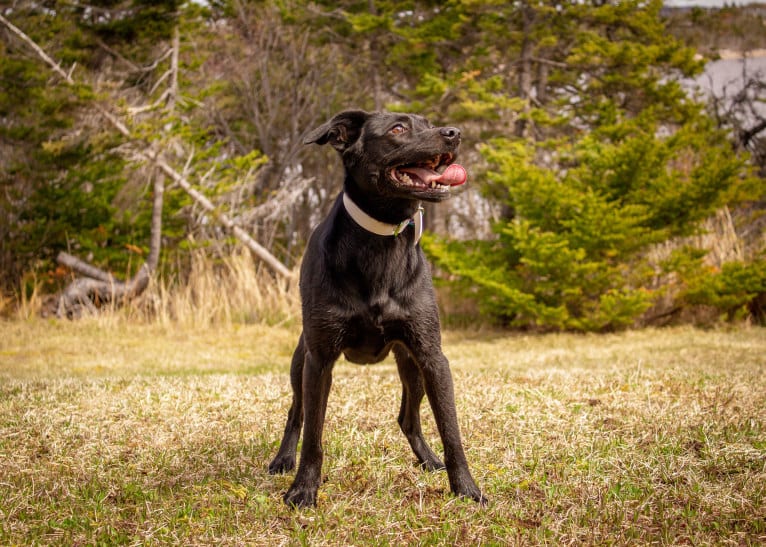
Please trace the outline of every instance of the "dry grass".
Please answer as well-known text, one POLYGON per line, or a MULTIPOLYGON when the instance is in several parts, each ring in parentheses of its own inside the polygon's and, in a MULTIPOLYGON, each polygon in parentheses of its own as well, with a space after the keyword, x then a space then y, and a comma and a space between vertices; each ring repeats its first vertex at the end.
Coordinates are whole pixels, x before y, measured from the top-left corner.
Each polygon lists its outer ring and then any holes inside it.
MULTIPOLYGON (((295 280, 289 281, 275 277, 245 249, 239 248, 224 258, 216 260, 202 250, 190 253, 189 264, 180 269, 188 272, 180 280, 178 274, 152 279, 148 287, 137 299, 99 309, 99 316, 103 321, 112 322, 152 324, 168 327, 177 326, 201 328, 213 325, 226 325, 259 323, 269 325, 292 324, 300 319, 300 302, 297 287, 297 267, 295 280)), ((44 295, 41 290, 42 281, 30 273, 15 298, 0 299, 0 316, 24 320, 40 316, 53 316, 55 309, 56 295, 44 295)))
MULTIPOLYGON (((690 329, 651 330, 604 336, 556 335, 533 337, 448 331, 444 342, 455 376, 461 425, 474 475, 492 502, 484 509, 449 495, 445 473, 420 473, 395 421, 400 387, 391 361, 370 368, 338 363, 328 413, 324 486, 316 509, 293 512, 279 499, 293 476, 269 476, 264 469, 277 448, 289 400, 287 367, 297 333, 295 327, 254 325, 199 328, 88 319, 77 323, 38 320, 0 323, 0 544, 251 544, 255 545, 552 544, 652 543, 671 544, 762 544, 766 539, 766 333, 762 330, 702 331, 690 329)), ((440 448, 427 404, 424 409, 427 436, 440 448)))
POLYGON ((281 278, 275 278, 263 265, 256 262, 249 251, 241 249, 216 263, 202 252, 192 254, 190 271, 187 278, 181 283, 158 282, 152 285, 139 301, 129 306, 128 315, 146 322, 157 322, 163 325, 179 325, 201 327, 216 324, 253 323, 263 323, 272 325, 292 322, 299 317, 300 305, 296 282, 291 284, 281 278))

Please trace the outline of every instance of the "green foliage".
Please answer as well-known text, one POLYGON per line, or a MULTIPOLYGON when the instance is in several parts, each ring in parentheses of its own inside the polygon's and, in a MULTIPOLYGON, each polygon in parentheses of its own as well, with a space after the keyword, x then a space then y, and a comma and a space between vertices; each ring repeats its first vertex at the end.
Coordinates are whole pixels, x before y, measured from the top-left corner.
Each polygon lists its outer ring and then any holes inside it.
MULTIPOLYGON (((50 76, 36 60, 20 52, 13 43, 0 43, 4 51, 0 57, 0 115, 7 123, 0 124, 0 145, 6 153, 0 161, 0 185, 4 199, 0 199, 2 252, 0 258, 7 281, 21 275, 34 264, 48 264, 58 251, 80 247, 82 241, 95 250, 101 249, 116 222, 110 202, 124 180, 120 174, 124 162, 112 154, 105 153, 103 148, 76 128, 78 115, 93 97, 85 86, 73 90, 51 84, 50 76)), ((68 58, 82 60, 83 56, 72 48, 79 40, 77 31, 69 28, 62 20, 43 16, 30 16, 27 21, 29 34, 38 39, 53 36, 65 45, 61 52, 68 58)))
POLYGON ((147 46, 169 39, 173 29, 177 22, 182 3, 178 0, 96 0, 89 3, 88 8, 77 6, 74 11, 78 26, 91 35, 91 39, 96 38, 122 49, 137 61, 142 62, 152 54, 152 48, 147 46), (89 17, 88 10, 100 13, 100 17, 89 17))
POLYGON ((648 247, 674 236, 690 234, 702 219, 724 203, 729 191, 740 183, 743 161, 727 152, 726 145, 714 147, 715 133, 699 131, 696 123, 666 138, 657 137, 658 126, 640 118, 597 131, 569 144, 560 141, 533 143, 510 139, 494 139, 481 149, 489 164, 487 195, 503 203, 512 215, 495 223, 496 241, 489 245, 429 243, 426 248, 438 265, 473 287, 485 310, 508 325, 581 330, 606 330, 630 326, 654 301, 650 288, 655 274, 645 258, 648 247), (536 158, 542 153, 562 167, 561 171, 537 164, 536 158))
POLYGON ((487 75, 488 63, 475 73, 483 92, 453 92, 452 112, 480 113, 476 103, 497 104, 487 92, 531 98, 522 104, 509 102, 506 112, 495 117, 514 120, 515 136, 490 139, 480 150, 488 165, 484 194, 502 205, 505 215, 493 225, 496 238, 492 243, 428 241, 425 248, 441 268, 478 299, 483 309, 505 325, 551 329, 608 330, 632 325, 654 302, 653 281, 657 275, 645 255, 651 245, 695 232, 699 222, 736 196, 744 197, 748 183, 745 159, 733 155, 723 133, 716 130, 697 104, 687 98, 674 76, 688 76, 701 69, 692 52, 665 33, 658 15, 661 3, 628 2, 561 6, 561 13, 552 13, 547 6, 482 2, 479 19, 492 25, 515 20, 518 24, 492 34, 493 42, 475 48, 486 59, 512 51, 520 51, 521 76, 533 73, 535 65, 548 67, 545 89, 535 77, 512 79, 501 74, 487 75), (497 87, 496 78, 507 83, 497 87))
POLYGON ((766 299, 766 257, 762 256, 746 263, 738 261, 725 263, 720 269, 706 265, 704 253, 692 248, 685 247, 674 252, 663 265, 665 271, 675 273, 679 294, 677 300, 680 307, 709 307, 717 310, 717 314, 727 320, 740 319, 750 315, 762 323, 766 318, 766 311, 763 307, 763 303, 766 299))
MULTIPOLYGON (((91 75, 105 81, 100 89, 111 89, 101 96, 86 85, 72 87, 51 82, 51 73, 16 40, 0 41, 6 55, 0 55, 0 116, 10 121, 0 127, 0 146, 13 152, 0 160, 0 183, 8 200, 0 199, 2 247, 3 285, 14 287, 29 269, 53 271, 54 258, 63 249, 120 275, 130 275, 142 262, 150 238, 152 172, 125 158, 133 155, 111 126, 92 116, 95 100, 113 100, 119 86, 126 86, 130 103, 158 101, 155 109, 127 120, 134 140, 145 150, 152 143, 161 150, 190 150, 195 160, 188 177, 214 177, 214 184, 202 190, 211 195, 226 194, 246 173, 251 175, 266 161, 258 150, 236 155, 227 150, 228 140, 216 135, 209 120, 200 117, 202 102, 227 89, 218 82, 200 82, 202 74, 197 71, 208 53, 198 54, 184 42, 180 56, 180 94, 171 113, 160 99, 166 86, 153 84, 169 80, 161 76, 170 66, 166 52, 173 27, 177 25, 192 37, 204 22, 204 11, 198 5, 179 10, 180 3, 132 1, 94 3, 86 10, 78 5, 62 4, 57 11, 45 11, 31 4, 13 14, 15 22, 68 70, 74 63, 74 78, 86 82, 91 75), (152 64, 160 57, 155 71, 138 67, 140 63, 152 64), (113 62, 104 64, 106 52, 113 62)), ((171 187, 165 192, 163 214, 163 243, 166 256, 171 255, 188 234, 189 196, 171 187)))

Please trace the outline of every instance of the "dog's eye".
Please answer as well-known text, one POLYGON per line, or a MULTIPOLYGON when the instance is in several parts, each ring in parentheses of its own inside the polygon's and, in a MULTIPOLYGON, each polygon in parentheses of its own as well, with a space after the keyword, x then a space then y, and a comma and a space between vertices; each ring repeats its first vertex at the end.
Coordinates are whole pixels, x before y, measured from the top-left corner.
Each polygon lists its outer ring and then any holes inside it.
POLYGON ((389 131, 391 134, 398 135, 403 133, 407 131, 407 129, 404 125, 400 124, 396 124, 396 125, 392 127, 389 131))

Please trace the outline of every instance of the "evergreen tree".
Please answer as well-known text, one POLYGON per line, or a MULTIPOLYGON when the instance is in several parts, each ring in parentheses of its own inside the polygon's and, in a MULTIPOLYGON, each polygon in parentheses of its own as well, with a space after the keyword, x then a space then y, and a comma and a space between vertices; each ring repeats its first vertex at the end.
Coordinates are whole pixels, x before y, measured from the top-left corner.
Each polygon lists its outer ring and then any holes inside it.
MULTIPOLYGON (((483 308, 505 324, 559 329, 604 330, 631 325, 656 299, 653 281, 660 272, 646 259, 648 246, 694 231, 700 221, 743 189, 745 160, 734 155, 726 139, 681 88, 677 77, 690 75, 700 68, 691 51, 666 34, 659 16, 660 2, 584 2, 550 5, 533 2, 498 4, 483 1, 478 18, 501 30, 476 42, 477 53, 489 62, 474 71, 471 83, 478 93, 463 85, 463 98, 448 106, 458 112, 477 112, 477 105, 497 105, 496 94, 506 94, 512 120, 504 136, 492 138, 481 149, 487 164, 485 194, 504 205, 505 215, 494 224, 496 241, 461 243, 432 240, 426 248, 441 268, 459 278, 461 284, 478 298, 483 308), (489 60, 509 57, 518 52, 519 62, 502 66, 489 60)), ((452 80, 460 90, 460 80, 453 75, 452 80)), ((455 8, 467 11, 467 2, 455 8)))
MULTIPOLYGON (((74 91, 58 85, 56 81, 23 46, 5 33, 6 29, 1 28, 4 39, 0 43, 0 116, 5 121, 0 127, 0 145, 5 153, 0 161, 0 218, 1 260, 5 283, 13 283, 37 262, 49 260, 59 249, 82 246, 99 248, 110 238, 126 228, 114 214, 113 199, 124 180, 122 174, 123 160, 106 149, 118 143, 94 126, 94 120, 88 116, 88 107, 96 97, 86 86, 74 91)), ((89 66, 93 59, 87 46, 89 42, 68 7, 20 3, 12 13, 16 21, 33 39, 50 46, 63 66, 89 66)))

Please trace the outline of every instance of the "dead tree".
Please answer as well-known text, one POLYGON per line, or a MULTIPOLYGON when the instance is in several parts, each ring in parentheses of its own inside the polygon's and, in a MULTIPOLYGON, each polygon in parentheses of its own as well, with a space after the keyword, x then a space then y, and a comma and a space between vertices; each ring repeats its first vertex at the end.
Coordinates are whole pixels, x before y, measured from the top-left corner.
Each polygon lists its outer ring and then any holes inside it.
POLYGON ((725 128, 732 132, 735 146, 739 150, 746 150, 750 152, 754 163, 761 177, 766 177, 766 106, 766 83, 763 72, 750 70, 746 57, 742 62, 741 78, 723 85, 719 94, 715 94, 712 79, 709 85, 710 89, 710 107, 719 127, 725 128))
MULTIPOLYGON (((762 70, 753 70, 746 56, 742 61, 741 75, 738 79, 728 82, 722 86, 720 92, 715 93, 712 78, 710 82, 709 108, 719 127, 730 132, 734 148, 738 151, 748 151, 758 176, 762 179, 766 178, 766 81, 762 70)), ((745 243, 748 253, 753 249, 760 249, 762 244, 762 235, 766 226, 766 200, 762 199, 741 205, 735 214, 739 228, 739 235, 745 243)))
POLYGON ((64 289, 54 303, 53 313, 58 317, 76 318, 81 316, 84 310, 94 312, 103 305, 118 305, 139 295, 145 290, 158 264, 161 247, 162 213, 164 186, 164 176, 156 172, 154 178, 150 249, 146 260, 132 278, 126 281, 120 281, 112 275, 65 252, 59 253, 56 261, 82 276, 76 279, 64 289))
MULTIPOLYGON (((164 191, 164 176, 168 177, 179 186, 197 203, 242 242, 275 273, 288 279, 293 279, 293 272, 256 241, 227 215, 216 208, 214 204, 193 186, 184 175, 180 173, 168 163, 163 152, 151 143, 136 139, 127 126, 107 108, 96 102, 93 106, 117 131, 136 145, 137 157, 154 165, 160 173, 155 176, 150 252, 146 260, 134 277, 126 281, 119 281, 113 275, 62 251, 57 258, 58 262, 84 277, 75 280, 62 292, 55 305, 55 314, 60 317, 77 317, 86 309, 94 310, 105 303, 118 303, 139 295, 146 287, 157 266, 160 252, 162 203, 164 191)), ((29 47, 57 74, 70 86, 75 85, 71 72, 67 72, 29 37, 0 14, 0 22, 29 47)), ((158 101, 141 109, 142 111, 154 109, 164 100, 170 109, 175 105, 178 86, 177 81, 179 38, 177 28, 174 32, 170 71, 162 78, 169 77, 171 85, 158 101)))

